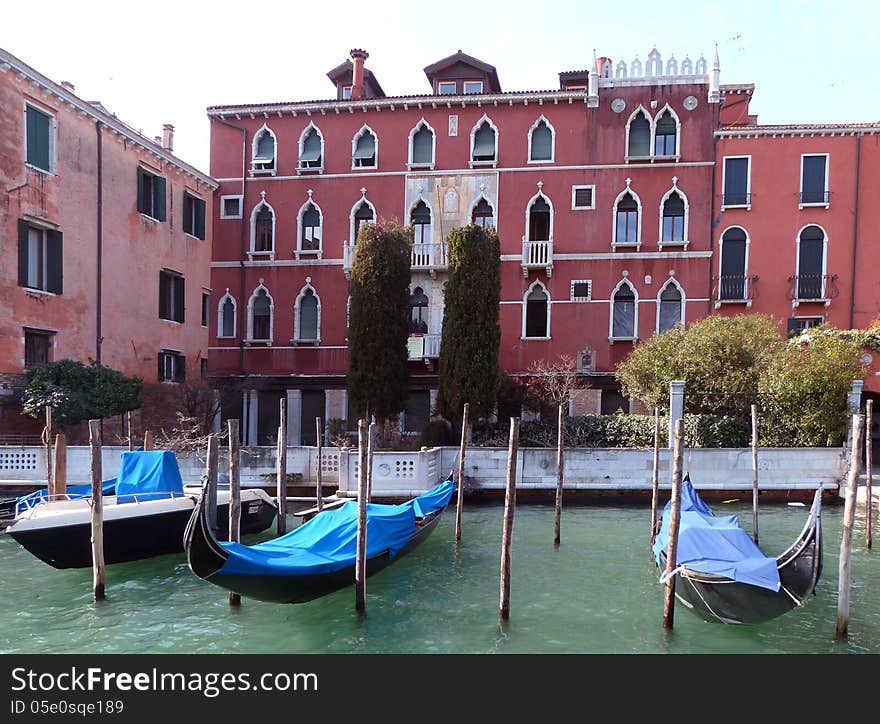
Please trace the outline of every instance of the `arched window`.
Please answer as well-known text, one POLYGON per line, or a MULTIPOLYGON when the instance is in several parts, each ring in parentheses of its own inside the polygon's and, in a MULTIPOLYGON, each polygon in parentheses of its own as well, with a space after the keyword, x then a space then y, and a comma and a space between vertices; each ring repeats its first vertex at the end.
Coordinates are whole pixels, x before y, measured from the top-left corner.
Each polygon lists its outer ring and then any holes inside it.
POLYGON ((375 168, 377 165, 377 142, 376 137, 370 128, 365 125, 353 140, 352 149, 352 168, 375 168))
POLYGON ((675 156, 676 154, 678 125, 676 119, 668 108, 658 118, 656 122, 655 134, 654 155, 659 156, 675 156))
POLYGON ((269 128, 264 125, 258 132, 254 138, 252 153, 252 169, 255 171, 269 171, 275 169, 276 147, 275 137, 269 128))
POLYGON ((736 301, 745 300, 746 296, 747 240, 746 232, 741 227, 731 227, 724 232, 721 241, 721 259, 719 279, 719 299, 736 301))
POLYGON ((472 222, 488 230, 495 227, 495 216, 494 211, 488 200, 483 197, 479 201, 474 207, 472 213, 472 222))
POLYGON ((639 241, 639 205, 631 192, 627 191, 619 200, 616 207, 616 227, 615 244, 637 244, 639 241))
POLYGON ((251 299, 250 307, 251 315, 251 330, 250 339, 255 340, 271 340, 272 322, 272 302, 267 290, 261 287, 254 294, 251 299))
POLYGON ((217 337, 234 337, 236 328, 236 302, 227 289, 226 294, 222 297, 218 305, 218 326, 217 337))
POLYGON ((254 210, 252 214, 252 251, 260 253, 274 252, 274 238, 275 216, 272 208, 263 200, 254 210))
POLYGON ((552 129, 546 119, 542 116, 532 128, 530 131, 529 146, 529 162, 539 162, 544 161, 549 162, 553 160, 554 142, 554 134, 552 129))
POLYGON ((364 224, 375 223, 375 213, 373 207, 366 199, 362 199, 356 206, 352 215, 352 244, 356 244, 357 238, 364 224))
POLYGON ((683 318, 683 296, 679 287, 671 280, 664 287, 659 295, 658 306, 657 332, 662 332, 673 329, 675 325, 682 322, 683 318))
POLYGON ((297 303, 296 314, 295 340, 300 341, 316 341, 320 339, 319 328, 319 301, 312 286, 306 286, 300 293, 297 303))
POLYGON ((547 200, 543 195, 539 195, 533 202, 529 208, 528 213, 528 241, 548 241, 551 237, 551 207, 547 200))
POLYGON ((612 339, 634 339, 636 335, 636 320, 637 308, 635 291, 629 283, 625 281, 618 286, 612 297, 612 339))
POLYGON ((824 281, 824 268, 826 235, 821 227, 814 225, 806 226, 800 233, 798 238, 797 281, 797 300, 816 300, 825 298, 824 281))
POLYGON ((317 127, 310 123, 304 131, 300 141, 299 169, 318 169, 322 168, 323 143, 323 139, 317 127))
POLYGON ((644 110, 640 108, 634 113, 629 122, 627 156, 630 157, 649 157, 651 154, 651 123, 644 110))
POLYGON ((301 211, 300 251, 321 251, 322 224, 322 219, 320 211, 313 202, 307 202, 301 211))
POLYGON ((434 164, 434 157, 435 135, 430 126, 423 120, 412 130, 410 138, 410 165, 415 166, 429 166, 434 164))
POLYGON ((414 232, 414 243, 419 244, 430 243, 432 239, 431 209, 421 199, 413 208, 411 212, 411 222, 414 232))
POLYGON ((549 296, 544 286, 537 282, 525 296, 525 303, 524 338, 549 338, 549 296))
POLYGON ((428 307, 429 301, 427 296, 421 287, 416 287, 411 294, 410 301, 411 318, 410 329, 410 334, 426 334, 428 331, 428 307))
POLYGON ((662 234, 661 240, 665 242, 685 241, 685 206, 683 198, 677 191, 673 191, 666 199, 663 205, 662 234))
POLYGON ((471 157, 472 163, 495 163, 497 156, 497 135, 495 129, 490 122, 487 118, 478 124, 472 132, 472 153, 471 157))

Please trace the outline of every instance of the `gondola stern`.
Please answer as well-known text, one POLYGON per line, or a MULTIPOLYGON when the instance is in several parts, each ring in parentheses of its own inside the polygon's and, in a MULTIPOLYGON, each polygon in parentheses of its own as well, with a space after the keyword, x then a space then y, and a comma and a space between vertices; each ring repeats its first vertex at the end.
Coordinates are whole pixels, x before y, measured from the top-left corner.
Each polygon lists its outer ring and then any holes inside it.
POLYGON ((200 578, 207 580, 222 568, 229 556, 228 552, 219 543, 209 523, 209 515, 207 502, 209 481, 206 484, 198 498, 189 522, 184 533, 184 545, 188 565, 191 571, 200 578))

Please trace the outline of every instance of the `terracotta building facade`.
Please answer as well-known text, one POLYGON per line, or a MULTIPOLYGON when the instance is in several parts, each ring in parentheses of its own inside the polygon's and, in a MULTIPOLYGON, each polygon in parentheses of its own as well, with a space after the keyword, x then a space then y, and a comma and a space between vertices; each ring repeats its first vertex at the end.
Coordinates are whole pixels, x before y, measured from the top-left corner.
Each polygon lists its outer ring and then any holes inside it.
POLYGON ((559 72, 557 90, 504 91, 496 68, 461 51, 425 67, 428 93, 388 97, 365 64, 369 54, 358 49, 327 75, 336 89, 332 99, 211 107, 211 174, 221 184, 215 196, 211 288, 215 291, 209 369, 213 383, 226 389, 224 414, 243 418, 246 443, 270 443, 277 428, 278 400, 288 399, 290 443, 313 443, 315 418, 351 418, 345 389, 348 276, 356 251, 358 226, 388 217, 413 225, 409 402, 402 422, 406 430, 419 431, 434 405, 447 264, 445 238, 452 228, 472 221, 496 227, 501 243, 501 367, 509 375, 525 375, 535 361, 569 355, 592 384, 572 404, 572 413, 612 411, 624 405, 612 377, 616 364, 653 332, 707 315, 712 307, 714 133, 721 124, 722 98, 717 61, 663 58, 655 48, 644 63, 594 58, 591 70, 559 72))
POLYGON ((9 438, 36 433, 42 424, 19 415, 23 375, 30 365, 67 358, 87 363, 91 358, 130 375, 140 375, 152 391, 155 409, 164 391, 207 372, 208 329, 214 305, 210 274, 213 179, 172 155, 173 127, 166 124, 162 137, 146 138, 97 103, 82 100, 70 83, 56 83, 7 52, 0 50, 0 224, 4 241, 0 249, 0 288, 3 292, 0 321, 0 434, 9 438))

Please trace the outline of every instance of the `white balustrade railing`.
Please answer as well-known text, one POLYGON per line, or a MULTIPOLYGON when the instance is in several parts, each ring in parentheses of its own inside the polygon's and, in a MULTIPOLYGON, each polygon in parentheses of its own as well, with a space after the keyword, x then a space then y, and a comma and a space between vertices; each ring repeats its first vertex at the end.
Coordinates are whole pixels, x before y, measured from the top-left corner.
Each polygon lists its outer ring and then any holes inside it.
POLYGON ((446 242, 435 242, 431 243, 414 243, 412 248, 411 261, 411 268, 421 270, 444 269, 448 267, 448 248, 446 242))
POLYGON ((523 238, 522 263, 523 268, 537 268, 539 267, 548 268, 552 267, 553 261, 553 240, 535 241, 530 241, 523 238))

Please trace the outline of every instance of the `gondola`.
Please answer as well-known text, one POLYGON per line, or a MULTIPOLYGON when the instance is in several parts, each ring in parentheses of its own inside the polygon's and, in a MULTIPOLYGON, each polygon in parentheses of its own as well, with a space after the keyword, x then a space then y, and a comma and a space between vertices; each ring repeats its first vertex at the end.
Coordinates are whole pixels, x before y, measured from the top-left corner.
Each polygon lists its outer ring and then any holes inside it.
MULTIPOLYGON (((737 516, 717 516, 695 491, 689 479, 684 477, 681 494, 682 508, 675 574, 675 594, 678 601, 706 621, 733 624, 747 624, 767 621, 806 604, 817 585, 822 567, 821 487, 817 490, 804 527, 792 545, 776 558, 766 556, 738 523, 737 516)), ((665 572, 670 501, 664 509, 662 523, 654 539, 653 548, 656 563, 661 572, 665 572)))
MULTIPOLYGON (((119 477, 103 482, 103 533, 105 564, 115 564, 166 554, 183 552, 183 536, 201 489, 183 485, 176 459, 171 451, 127 451, 122 453, 119 477)), ((6 532, 31 554, 55 568, 79 568, 92 566, 90 486, 69 486, 67 494, 51 500, 46 492, 40 491, 18 499, 16 518, 6 532)), ((272 524, 278 509, 274 502, 263 490, 252 489, 241 492, 242 508, 241 530, 244 534, 261 532, 272 524)), ((219 490, 217 511, 218 523, 224 531, 228 524, 229 490, 219 490)))
MULTIPOLYGON (((185 534, 185 545, 189 567, 200 578, 241 595, 264 601, 280 603, 301 603, 310 601, 352 584, 354 580, 358 510, 356 501, 348 501, 334 510, 325 510, 281 537, 251 546, 230 542, 220 542, 210 526, 205 492, 194 510, 185 534)), ((367 576, 375 574, 408 553, 425 540, 436 526, 452 495, 454 484, 448 480, 401 505, 367 504, 367 576)))

